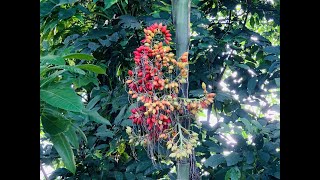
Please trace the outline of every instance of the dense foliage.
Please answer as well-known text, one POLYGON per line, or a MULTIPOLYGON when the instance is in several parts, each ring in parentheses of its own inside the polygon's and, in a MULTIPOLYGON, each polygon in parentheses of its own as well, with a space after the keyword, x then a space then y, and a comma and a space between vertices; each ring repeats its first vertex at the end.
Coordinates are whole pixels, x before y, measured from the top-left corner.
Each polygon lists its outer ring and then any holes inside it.
MULTIPOLYGON (((169 30, 174 31, 171 13, 171 0, 139 0, 40 0, 40 113, 41 142, 40 151, 41 166, 51 165, 55 170, 48 179, 82 179, 176 179, 174 163, 168 160, 153 166, 142 145, 129 146, 129 137, 125 129, 133 124, 129 117, 133 108, 130 104, 125 85, 128 70, 135 66, 133 51, 142 44, 141 40, 145 38, 143 28, 155 23, 163 23, 169 30)), ((279 92, 280 80, 279 1, 259 0, 212 0, 206 1, 192 0, 191 17, 191 42, 189 54, 189 97, 200 98, 203 93, 202 82, 206 83, 208 92, 216 94, 213 104, 204 113, 199 113, 200 123, 193 123, 192 127, 199 135, 199 142, 195 150, 195 162, 203 179, 280 179, 280 145, 279 92)), ((176 49, 173 43, 170 48, 176 49)), ((171 39, 175 39, 173 32, 171 39)))

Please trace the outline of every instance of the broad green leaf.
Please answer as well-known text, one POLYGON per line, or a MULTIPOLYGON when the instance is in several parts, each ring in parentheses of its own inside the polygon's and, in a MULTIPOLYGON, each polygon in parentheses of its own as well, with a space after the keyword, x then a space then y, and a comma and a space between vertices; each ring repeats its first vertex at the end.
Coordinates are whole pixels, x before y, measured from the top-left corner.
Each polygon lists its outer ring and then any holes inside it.
POLYGON ((149 167, 152 166, 152 162, 149 160, 141 162, 140 162, 136 168, 136 174, 145 170, 149 167))
POLYGON ((225 176, 225 180, 240 180, 241 176, 241 172, 238 167, 234 167, 230 169, 229 169, 226 174, 225 176))
POLYGON ((269 154, 265 152, 259 151, 258 154, 259 160, 260 158, 263 162, 267 163, 270 159, 270 155, 269 154))
POLYGON ((98 132, 95 134, 96 136, 105 137, 113 138, 114 134, 112 131, 108 130, 103 132, 98 132))
POLYGON ((43 85, 45 85, 53 80, 59 75, 66 71, 67 70, 59 70, 61 71, 57 71, 51 74, 51 75, 44 79, 40 81, 40 88, 43 87, 45 86, 43 85))
POLYGON ((72 146, 77 149, 79 148, 79 140, 76 133, 76 129, 75 128, 71 126, 68 130, 64 132, 64 134, 72 146))
POLYGON ((278 87, 280 87, 280 78, 275 78, 275 82, 278 87))
POLYGON ((89 101, 86 107, 87 109, 91 110, 97 103, 97 102, 101 100, 101 96, 99 95, 96 96, 89 101))
POLYGON ((86 60, 90 61, 95 59, 92 55, 88 54, 80 53, 71 53, 73 54, 69 54, 62 57, 66 59, 68 58, 75 59, 86 60))
POLYGON ((135 180, 135 175, 134 174, 130 172, 131 173, 125 172, 125 176, 127 180, 135 180))
POLYGON ((77 131, 79 134, 83 139, 85 144, 87 144, 88 141, 86 136, 82 130, 78 127, 76 127, 77 131))
POLYGON ((248 164, 252 164, 254 161, 254 155, 252 151, 246 151, 242 154, 246 157, 246 163, 248 164))
POLYGON ((221 154, 217 154, 210 156, 204 163, 204 164, 207 168, 209 166, 214 168, 215 167, 221 164, 221 163, 225 162, 225 157, 221 154))
POLYGON ((84 71, 81 69, 74 66, 62 65, 58 66, 51 67, 48 69, 64 69, 74 73, 76 73, 84 75, 86 74, 85 71, 84 71))
POLYGON ((247 88, 249 94, 252 94, 253 93, 255 88, 258 81, 257 77, 254 77, 252 78, 248 81, 247 88))
POLYGON ((79 65, 75 66, 81 69, 88 70, 94 72, 98 74, 106 74, 106 71, 102 68, 99 66, 91 64, 84 64, 83 65, 79 65))
POLYGON ((58 4, 56 5, 70 4, 74 3, 78 0, 60 0, 58 4))
POLYGON ((126 172, 133 172, 136 168, 136 167, 138 164, 139 163, 135 162, 131 164, 126 167, 126 172))
POLYGON ((119 17, 120 20, 118 24, 122 26, 124 28, 140 29, 141 28, 141 24, 139 22, 136 18, 136 17, 128 15, 123 15, 119 17))
POLYGON ((74 16, 76 12, 76 8, 70 8, 68 9, 61 9, 58 14, 59 20, 62 20, 67 19, 73 16, 73 14, 74 16))
POLYGON ((121 122, 121 126, 125 127, 128 126, 133 126, 133 124, 132 120, 128 119, 126 120, 124 120, 121 122))
POLYGON ((97 77, 88 75, 87 73, 86 75, 82 76, 78 76, 78 77, 74 79, 73 84, 74 82, 75 87, 80 88, 78 87, 83 87, 89 84, 90 83, 92 83, 97 86, 99 85, 99 83, 97 79, 97 77))
POLYGON ((231 166, 236 164, 240 161, 242 160, 242 159, 239 154, 235 152, 231 152, 229 155, 225 156, 225 159, 227 163, 227 166, 231 166))
POLYGON ((45 65, 46 64, 61 65, 65 65, 65 61, 61 56, 53 55, 50 54, 42 57, 40 57, 40 60, 41 64, 45 65))
POLYGON ((251 133, 251 134, 255 132, 254 126, 249 122, 250 121, 245 118, 239 118, 239 120, 243 122, 245 125, 245 126, 249 133, 251 133))
POLYGON ((83 109, 83 105, 81 99, 75 92, 71 87, 64 87, 63 90, 60 86, 59 88, 55 86, 49 86, 51 87, 44 88, 40 90, 40 98, 47 103, 53 106, 66 110, 75 112, 79 112, 83 109))
POLYGON ((52 135, 56 135, 64 132, 68 130, 71 124, 71 121, 65 118, 62 114, 56 113, 53 114, 44 112, 41 116, 42 123, 44 130, 48 133, 52 135))
POLYGON ((116 180, 123 180, 123 173, 122 173, 118 171, 114 171, 114 176, 116 180))
POLYGON ((112 126, 110 125, 112 124, 108 121, 110 120, 108 120, 103 117, 96 111, 86 111, 88 112, 84 112, 89 116, 89 119, 98 123, 100 123, 108 125, 112 126))
POLYGON ((74 174, 76 169, 74 155, 70 145, 67 140, 64 134, 57 134, 59 135, 51 136, 51 140, 53 143, 54 148, 56 149, 62 159, 63 162, 65 166, 68 170, 74 174))
POLYGON ((127 105, 125 106, 121 109, 119 113, 116 117, 114 121, 114 124, 118 125, 119 124, 120 124, 124 117, 124 113, 127 107, 127 105))
POLYGON ((118 0, 104 0, 105 8, 103 9, 108 9, 109 8, 114 4, 118 2, 118 0))
POLYGON ((95 51, 98 47, 99 49, 100 45, 96 43, 92 42, 89 42, 88 44, 88 48, 89 48, 93 51, 95 51))

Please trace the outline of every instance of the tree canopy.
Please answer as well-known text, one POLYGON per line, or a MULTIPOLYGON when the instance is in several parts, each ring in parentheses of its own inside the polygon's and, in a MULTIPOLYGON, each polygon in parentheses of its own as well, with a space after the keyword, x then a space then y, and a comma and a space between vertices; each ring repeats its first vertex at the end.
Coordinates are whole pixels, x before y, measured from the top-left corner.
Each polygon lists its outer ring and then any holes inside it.
MULTIPOLYGON (((172 160, 163 161, 153 166, 142 145, 130 146, 126 126, 135 126, 129 118, 133 106, 129 102, 125 83, 128 71, 134 67, 134 50, 141 45, 144 38, 144 28, 155 23, 163 23, 172 33, 171 39, 175 40, 175 29, 172 19, 172 1, 166 0, 40 0, 40 119, 41 139, 40 154, 41 166, 50 166, 54 168, 48 179, 138 179, 177 179, 176 168, 172 160)), ((189 63, 189 98, 202 98, 202 82, 206 84, 209 92, 216 94, 214 101, 208 108, 198 114, 198 121, 192 122, 192 128, 200 137, 194 152, 194 158, 199 176, 204 179, 280 179, 280 118, 279 114, 280 100, 280 26, 279 22, 280 0, 191 0, 189 63)), ((175 51, 175 44, 171 43, 171 49, 175 51)))

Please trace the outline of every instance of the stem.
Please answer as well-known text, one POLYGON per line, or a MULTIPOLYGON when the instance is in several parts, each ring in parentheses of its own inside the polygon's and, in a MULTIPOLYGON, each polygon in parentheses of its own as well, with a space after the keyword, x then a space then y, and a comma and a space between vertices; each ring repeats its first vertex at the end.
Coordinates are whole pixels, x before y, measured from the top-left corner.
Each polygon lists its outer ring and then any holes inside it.
MULTIPOLYGON (((190 36, 190 8, 191 0, 172 0, 172 15, 175 28, 176 32, 175 33, 176 51, 176 55, 179 59, 184 52, 188 52, 189 50, 190 36)), ((183 158, 183 159, 179 161, 176 163, 177 171, 177 180, 189 180, 190 169, 189 158, 183 158)), ((188 78, 186 78, 186 83, 182 83, 181 86, 182 97, 184 98, 188 98, 188 78)), ((184 128, 189 129, 189 124, 191 123, 186 123, 185 125, 184 123, 184 128)), ((187 70, 189 69, 189 66, 186 66, 187 70)), ((182 119, 186 122, 187 122, 187 119, 182 119)), ((178 129, 181 131, 181 128, 178 129)))

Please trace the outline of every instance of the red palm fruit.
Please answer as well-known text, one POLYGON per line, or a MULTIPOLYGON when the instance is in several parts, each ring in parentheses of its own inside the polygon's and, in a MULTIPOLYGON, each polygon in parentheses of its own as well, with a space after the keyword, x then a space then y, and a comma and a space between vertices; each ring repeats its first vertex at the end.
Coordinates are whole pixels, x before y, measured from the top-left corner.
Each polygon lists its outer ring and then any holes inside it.
POLYGON ((164 41, 166 42, 164 43, 169 44, 169 41, 167 40, 164 41))
POLYGON ((166 33, 167 29, 166 30, 167 26, 163 26, 161 29, 162 34, 163 33, 166 33))
POLYGON ((143 91, 143 87, 141 85, 139 88, 140 93, 141 92, 143 91))
POLYGON ((169 33, 165 34, 166 37, 170 37, 173 36, 169 33))
POLYGON ((133 94, 132 97, 134 99, 138 97, 138 95, 137 94, 133 94))
POLYGON ((163 46, 163 43, 161 42, 158 44, 159 48, 163 46))
POLYGON ((149 43, 150 45, 151 41, 150 39, 146 39, 144 43, 149 43))
POLYGON ((142 77, 143 76, 143 72, 139 72, 138 75, 138 77, 142 77))
POLYGON ((131 110, 131 111, 134 115, 137 111, 137 109, 136 108, 132 109, 131 110))
POLYGON ((132 70, 128 70, 128 75, 130 76, 134 75, 133 74, 132 70))
POLYGON ((158 76, 154 76, 154 80, 157 81, 159 80, 159 77, 158 76))
POLYGON ((155 86, 159 86, 158 85, 157 81, 153 81, 153 85, 155 86))
POLYGON ((172 39, 171 37, 166 37, 165 39, 169 41, 173 40, 172 39))

